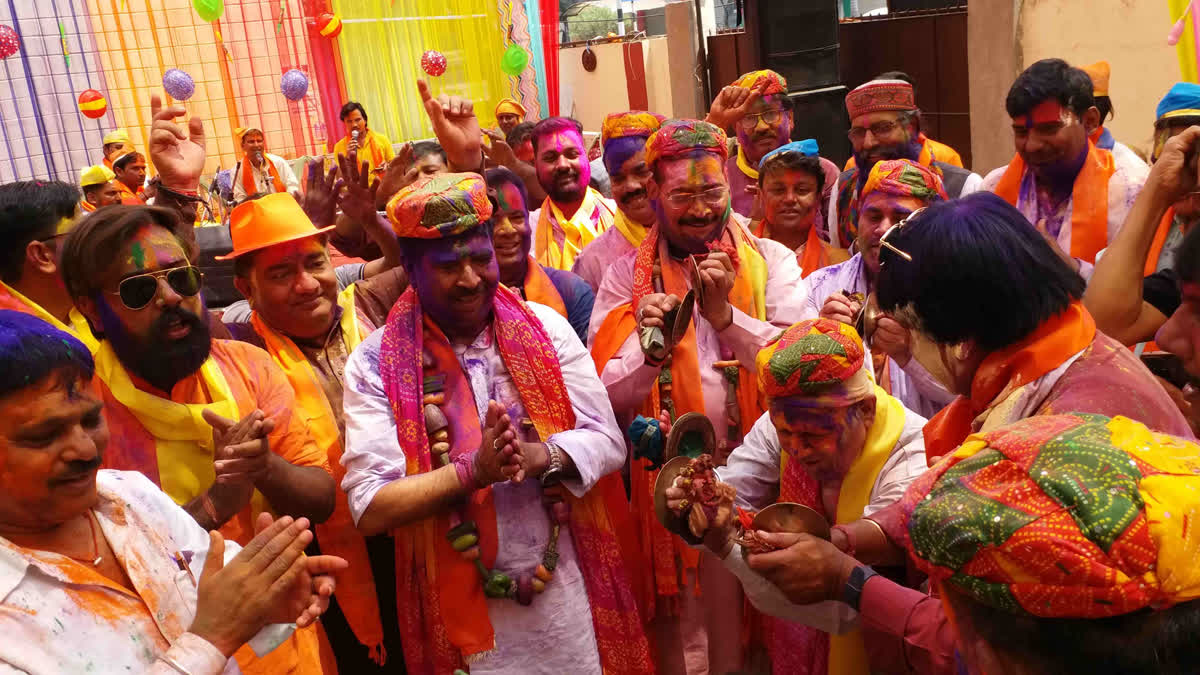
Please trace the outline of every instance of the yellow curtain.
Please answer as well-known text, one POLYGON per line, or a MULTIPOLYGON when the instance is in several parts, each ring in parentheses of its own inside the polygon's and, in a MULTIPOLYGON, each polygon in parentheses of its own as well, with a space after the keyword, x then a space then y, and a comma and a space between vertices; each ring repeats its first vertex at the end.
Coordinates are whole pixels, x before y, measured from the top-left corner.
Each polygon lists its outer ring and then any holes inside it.
POLYGON ((418 76, 427 79, 435 96, 441 94, 464 96, 473 100, 482 125, 488 124, 495 104, 509 94, 509 81, 499 68, 504 46, 496 0, 332 0, 333 10, 343 18, 343 31, 338 39, 348 99, 360 102, 367 110, 371 128, 384 134, 394 143, 433 136, 416 87, 418 76), (420 68, 421 54, 430 48, 441 52, 447 58, 447 70, 441 77, 431 78, 420 68))

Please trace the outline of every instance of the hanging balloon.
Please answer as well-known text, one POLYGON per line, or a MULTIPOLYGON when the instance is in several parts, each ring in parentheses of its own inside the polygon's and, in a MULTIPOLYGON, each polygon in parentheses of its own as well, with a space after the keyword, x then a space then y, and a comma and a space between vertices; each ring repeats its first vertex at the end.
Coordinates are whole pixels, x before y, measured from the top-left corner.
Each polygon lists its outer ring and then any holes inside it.
POLYGON ((0 59, 7 58, 17 53, 20 48, 19 38, 16 32, 12 27, 5 25, 0 25, 0 59))
POLYGON ((305 73, 298 69, 292 69, 284 73, 281 79, 281 91, 286 98, 293 101, 297 101, 305 97, 309 86, 309 80, 305 73))
POLYGON ((78 107, 81 113, 86 117, 92 119, 97 119, 104 116, 107 111, 107 103, 105 98, 99 91, 92 89, 88 89, 81 93, 78 99, 78 107))
POLYGON ((173 68, 166 71, 163 76, 163 87, 167 94, 173 98, 179 100, 188 100, 193 96, 195 89, 195 84, 191 76, 179 69, 173 68))
POLYGON ((342 22, 340 16, 330 13, 323 13, 317 17, 316 26, 320 35, 327 38, 332 39, 338 37, 342 29, 342 22))
POLYGON ((511 76, 518 76, 527 68, 530 58, 530 52, 522 46, 514 43, 509 46, 503 55, 501 61, 501 70, 505 73, 511 76))
POLYGON ((427 74, 433 77, 439 77, 446 71, 447 65, 447 59, 443 54, 435 50, 429 50, 424 52, 421 58, 421 67, 427 74))
POLYGON ((193 0, 193 6, 198 16, 205 22, 214 22, 222 16, 224 9, 224 4, 223 0, 193 0))

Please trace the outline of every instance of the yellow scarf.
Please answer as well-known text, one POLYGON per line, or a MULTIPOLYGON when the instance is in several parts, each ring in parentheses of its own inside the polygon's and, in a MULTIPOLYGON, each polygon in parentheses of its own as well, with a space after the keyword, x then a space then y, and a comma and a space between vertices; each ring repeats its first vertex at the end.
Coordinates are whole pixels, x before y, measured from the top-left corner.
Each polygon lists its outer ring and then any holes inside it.
MULTIPOLYGON (((237 420, 241 418, 234 396, 219 366, 212 357, 206 360, 198 372, 212 401, 207 404, 190 404, 178 403, 138 389, 134 384, 109 343, 105 341, 100 344, 95 354, 96 373, 107 386, 115 399, 127 408, 156 440, 156 454, 161 489, 180 505, 186 503, 207 489, 215 481, 213 429, 202 417, 204 409, 210 409, 228 419, 237 420)), ((259 505, 266 505, 262 495, 256 491, 254 497, 259 505)))
POLYGON ((617 209, 612 226, 619 230, 632 247, 636 249, 645 238, 649 229, 645 226, 635 222, 628 218, 621 209, 617 209))
POLYGON ((553 201, 548 196, 544 202, 540 213, 535 245, 535 257, 540 264, 559 270, 570 270, 578 253, 613 224, 615 214, 599 192, 589 186, 580 206, 571 219, 567 219, 553 201), (555 223, 564 230, 564 240, 561 248, 557 243, 554 232, 555 223), (598 213, 597 221, 593 225, 592 218, 593 213, 598 213))
POLYGON ((750 179, 757 181, 759 177, 759 173, 757 169, 750 166, 748 161, 744 155, 742 147, 739 144, 737 151, 736 163, 739 169, 750 179))
POLYGON ((83 315, 77 309, 72 308, 69 313, 70 326, 68 326, 34 302, 4 282, 0 282, 0 308, 22 311, 37 317, 58 329, 76 336, 94 355, 99 345, 83 315), (12 302, 5 302, 2 297, 3 293, 11 296, 12 302))
MULTIPOLYGON (((836 524, 842 524, 861 519, 878 476, 894 449, 904 428, 906 410, 899 401, 877 386, 875 386, 876 406, 875 419, 867 434, 862 452, 854 461, 843 479, 836 510, 836 524)), ((828 675, 864 675, 870 672, 867 656, 861 633, 858 629, 841 635, 830 635, 830 648, 828 664, 828 675)), ((781 452, 781 476, 786 465, 787 453, 781 452)))

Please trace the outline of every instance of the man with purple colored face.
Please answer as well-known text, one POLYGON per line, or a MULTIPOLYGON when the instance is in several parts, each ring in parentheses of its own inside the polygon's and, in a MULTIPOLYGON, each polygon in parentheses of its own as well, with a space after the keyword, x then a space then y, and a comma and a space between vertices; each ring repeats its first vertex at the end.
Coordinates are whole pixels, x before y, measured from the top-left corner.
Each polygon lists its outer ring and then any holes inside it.
POLYGON ((639 246, 657 219, 647 189, 653 176, 645 160, 645 140, 660 127, 665 118, 659 114, 637 111, 609 114, 602 125, 603 161, 611 179, 613 195, 617 208, 613 227, 598 237, 577 256, 572 270, 590 284, 594 291, 598 289, 605 273, 612 263, 639 246))
POLYGON ((580 251, 613 225, 617 206, 590 186, 591 170, 587 147, 582 136, 582 125, 576 120, 566 117, 552 117, 538 122, 531 135, 534 152, 534 167, 538 182, 547 195, 540 209, 530 214, 534 227, 534 255, 539 263, 557 269, 570 271, 580 251))
POLYGON ((1016 157, 1006 166, 992 171, 985 179, 982 189, 996 193, 1023 213, 1085 278, 1090 278, 1097 253, 1108 246, 1122 226, 1148 176, 1149 168, 1116 161, 1112 153, 1095 146, 1088 138, 1088 129, 1099 125, 1099 112, 1094 102, 1092 81, 1086 73, 1060 59, 1046 59, 1033 64, 1016 79, 1007 96, 1006 107, 1012 123, 1016 157))
MULTIPOLYGON (((727 160, 726 168, 730 187, 733 210, 743 217, 761 219, 762 213, 755 213, 755 194, 759 180, 759 164, 766 155, 789 142, 793 129, 793 103, 787 95, 787 81, 773 70, 760 70, 747 73, 721 91, 714 101, 706 120, 728 131, 736 126, 737 154, 727 160)), ((825 177, 825 188, 822 193, 822 213, 827 212, 834 184, 839 173, 836 164, 821 157, 820 161, 825 177)))
MULTIPOLYGON (((757 352, 800 316, 807 288, 793 251, 776 242, 752 236, 732 212, 725 164, 727 157, 726 135, 715 125, 695 120, 672 120, 664 123, 646 142, 645 160, 653 175, 647 189, 658 219, 638 248, 612 264, 601 283, 590 328, 592 353, 622 428, 655 426, 691 412, 709 417, 720 441, 719 460, 735 448, 762 413, 754 373, 757 352), (685 299, 695 296, 695 314, 682 331, 673 329, 673 320, 685 299)), ((654 627, 659 673, 735 672, 744 666, 740 641, 742 598, 738 582, 714 556, 688 548, 658 523, 652 508, 653 484, 663 457, 636 442, 631 474, 633 516, 639 520, 642 549, 652 553, 644 577, 654 579, 654 627)))

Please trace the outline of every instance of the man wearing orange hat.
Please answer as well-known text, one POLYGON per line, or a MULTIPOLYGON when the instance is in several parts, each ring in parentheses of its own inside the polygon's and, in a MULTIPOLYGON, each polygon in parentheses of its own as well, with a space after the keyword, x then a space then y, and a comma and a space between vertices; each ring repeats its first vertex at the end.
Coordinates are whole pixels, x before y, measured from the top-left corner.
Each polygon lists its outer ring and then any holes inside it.
POLYGON ((497 125, 501 132, 506 136, 514 128, 519 124, 525 121, 527 113, 526 109, 517 101, 511 98, 504 98, 497 105, 494 112, 497 125))
POLYGON ((243 158, 236 169, 232 179, 234 201, 240 203, 250 196, 260 194, 287 193, 299 196, 300 185, 295 173, 283 158, 265 152, 265 136, 261 130, 252 127, 236 129, 234 135, 243 152, 243 158))
POLYGON ((1111 68, 1107 61, 1100 61, 1093 64, 1080 67, 1093 82, 1093 93, 1095 104, 1099 112, 1098 125, 1094 128, 1089 128, 1089 139, 1097 148, 1112 151, 1115 163, 1131 164, 1134 171, 1140 166, 1145 166, 1146 162, 1125 144, 1118 142, 1104 125, 1107 120, 1115 114, 1109 92, 1111 68))
MULTIPOLYGON (((309 421, 296 412, 295 394, 286 377, 266 353, 247 344, 210 338, 202 297, 202 275, 189 259, 190 244, 178 233, 190 224, 181 225, 174 211, 148 206, 113 206, 83 219, 62 244, 62 273, 67 290, 99 340, 95 361, 107 426, 114 439, 104 456, 105 468, 141 471, 204 527, 245 545, 254 535, 254 522, 262 511, 324 522, 334 510, 335 492, 327 455, 307 431, 309 421)), ((316 631, 301 629, 277 649, 260 657, 245 648, 236 655, 243 672, 259 674, 321 674, 316 631)))
MULTIPOLYGON (((397 242, 373 208, 375 187, 367 188, 368 172, 353 166, 353 158, 342 157, 339 164, 349 188, 339 198, 343 212, 370 216, 364 229, 375 234, 384 257, 356 267, 364 280, 344 286, 330 261, 326 238, 334 226, 316 227, 290 194, 274 194, 242 203, 232 212, 230 229, 234 250, 222 259, 234 259, 235 285, 248 300, 251 313, 245 323, 226 324, 234 338, 264 349, 282 370, 296 394, 295 409, 307 423, 308 430, 327 457, 339 486, 344 473, 341 460, 345 429, 342 374, 349 355, 384 318, 362 310, 358 301, 362 294, 389 292, 383 306, 390 307, 404 287, 397 242)), ((401 653, 399 640, 385 639, 396 634, 394 623, 385 630, 380 608, 393 603, 393 598, 379 596, 372 569, 391 569, 394 543, 386 536, 365 540, 354 527, 344 494, 339 487, 333 516, 315 529, 321 551, 350 560, 354 573, 345 577, 338 597, 323 620, 340 671, 359 673, 380 672, 388 652, 396 659, 401 653)))
POLYGON ((80 208, 88 214, 102 207, 121 203, 121 193, 115 182, 116 175, 112 170, 101 164, 84 169, 81 173, 80 182, 84 198, 80 201, 80 208))
POLYGON ((116 159, 112 166, 115 176, 115 183, 121 195, 121 203, 129 205, 140 205, 146 202, 144 191, 146 172, 146 161, 144 156, 137 152, 130 152, 116 159))
POLYGON ((1097 253, 1108 246, 1123 225, 1148 175, 1148 167, 1115 161, 1113 153, 1096 147, 1087 134, 1099 124, 1100 114, 1094 103, 1093 84, 1087 73, 1059 59, 1045 59, 1030 66, 1015 80, 1005 104, 1012 121, 1016 157, 1007 165, 989 173, 982 188, 995 193, 1013 205, 1070 259, 1085 279, 1090 277, 1097 253))
POLYGON ((848 249, 857 237, 858 232, 862 189, 873 166, 880 160, 909 160, 928 167, 936 167, 949 198, 957 198, 980 189, 982 177, 964 169, 956 151, 927 137, 921 129, 920 111, 915 104, 915 93, 911 83, 902 79, 876 79, 866 82, 846 95, 845 103, 851 122, 851 128, 848 134, 853 148, 852 160, 837 180, 828 220, 828 239, 836 246, 848 249))
POLYGON ((634 675, 653 671, 635 589, 634 556, 626 530, 628 508, 619 474, 626 450, 595 368, 567 321, 550 307, 525 301, 501 283, 489 231, 492 212, 484 179, 475 174, 457 173, 425 177, 394 195, 387 208, 412 283, 393 308, 384 327, 368 336, 350 358, 345 369, 346 450, 342 458, 350 510, 361 532, 395 532, 398 605, 406 616, 401 623, 405 662, 409 675, 439 675, 470 666, 471 672, 504 675, 579 673, 634 675))

